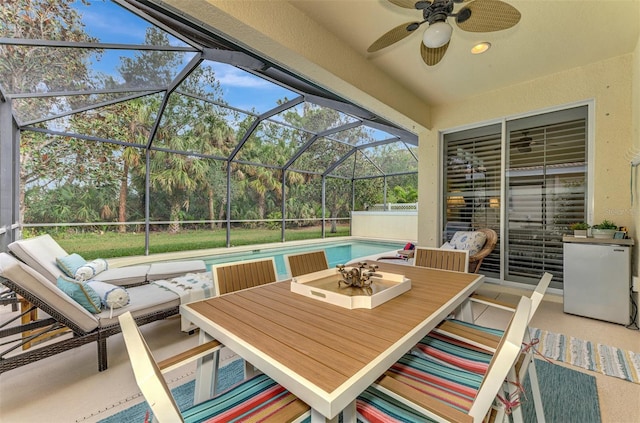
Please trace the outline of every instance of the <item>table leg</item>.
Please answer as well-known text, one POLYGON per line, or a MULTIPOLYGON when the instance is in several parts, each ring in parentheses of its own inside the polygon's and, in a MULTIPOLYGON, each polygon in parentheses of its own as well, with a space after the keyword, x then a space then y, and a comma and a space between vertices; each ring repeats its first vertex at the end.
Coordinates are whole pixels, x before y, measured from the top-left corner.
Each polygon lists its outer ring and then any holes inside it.
MULTIPOLYGON (((217 374, 219 362, 219 350, 211 354, 197 360, 197 364, 194 394, 194 404, 197 404, 213 397, 215 394, 217 387, 217 374)), ((200 344, 214 340, 211 336, 207 335, 204 331, 200 330, 199 335, 199 340, 200 344)))
POLYGON ((356 401, 354 400, 342 411, 343 415, 343 420, 342 418, 343 423, 356 423, 357 419, 356 405, 356 401))
MULTIPOLYGON (((342 411, 342 423, 356 423, 356 404, 354 400, 346 407, 342 411)), ((340 413, 333 418, 334 419, 329 419, 315 409, 311 409, 311 423, 339 423, 340 413)))
POLYGON ((471 303, 472 301, 466 300, 459 306, 455 312, 455 317, 460 320, 467 322, 473 323, 474 321, 473 313, 471 303))

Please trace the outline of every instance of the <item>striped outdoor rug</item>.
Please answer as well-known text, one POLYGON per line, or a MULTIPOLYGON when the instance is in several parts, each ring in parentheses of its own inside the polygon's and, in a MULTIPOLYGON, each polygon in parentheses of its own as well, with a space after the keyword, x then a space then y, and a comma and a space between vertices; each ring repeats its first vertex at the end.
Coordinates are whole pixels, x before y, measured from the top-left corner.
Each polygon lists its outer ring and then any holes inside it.
POLYGON ((563 362, 586 369, 640 384, 640 353, 600 344, 596 344, 592 342, 535 328, 530 328, 532 339, 538 339, 539 343, 535 347, 541 354, 550 359, 563 362))

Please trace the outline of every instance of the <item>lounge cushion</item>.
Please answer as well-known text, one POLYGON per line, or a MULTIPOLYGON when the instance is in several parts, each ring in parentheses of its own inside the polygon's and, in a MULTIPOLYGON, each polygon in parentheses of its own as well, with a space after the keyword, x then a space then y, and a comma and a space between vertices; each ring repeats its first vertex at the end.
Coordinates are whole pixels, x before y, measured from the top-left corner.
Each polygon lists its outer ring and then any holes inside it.
POLYGON ((67 278, 64 276, 60 276, 57 281, 57 286, 66 294, 88 311, 95 314, 100 313, 102 308, 101 299, 98 293, 89 286, 85 282, 67 278))
POLYGON ((147 280, 151 282, 156 280, 169 279, 184 275, 188 273, 201 273, 206 271, 206 263, 202 260, 187 260, 185 261, 175 261, 151 263, 150 268, 147 274, 147 280))
POLYGON ((98 327, 98 321, 97 316, 90 313, 61 290, 53 283, 49 282, 45 277, 10 255, 6 253, 0 253, 0 275, 12 281, 17 285, 26 291, 30 292, 35 296, 72 322, 81 330, 85 332, 89 332, 98 327))
POLYGON ((484 232, 476 231, 459 231, 454 234, 450 242, 457 250, 468 250, 470 257, 475 255, 483 248, 486 241, 486 235, 484 232))
POLYGON ((17 257, 52 283, 55 284, 58 277, 64 273, 58 266, 55 258, 68 256, 68 254, 50 235, 46 234, 38 237, 18 240, 13 242, 8 245, 9 250, 17 257))

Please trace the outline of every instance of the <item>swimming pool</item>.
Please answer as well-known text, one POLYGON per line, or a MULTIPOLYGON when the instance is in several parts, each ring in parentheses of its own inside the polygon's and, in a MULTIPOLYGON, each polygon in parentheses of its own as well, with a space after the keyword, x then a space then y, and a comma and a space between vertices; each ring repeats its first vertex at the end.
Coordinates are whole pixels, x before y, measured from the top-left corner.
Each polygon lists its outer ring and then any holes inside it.
POLYGON ((205 262, 209 271, 212 265, 247 260, 251 260, 270 257, 274 257, 279 280, 288 278, 284 257, 286 255, 294 253, 301 253, 323 249, 326 253, 328 262, 330 267, 334 267, 338 264, 346 263, 354 259, 367 256, 403 248, 404 244, 395 242, 354 240, 329 242, 282 247, 264 248, 234 253, 222 254, 202 258, 205 262))

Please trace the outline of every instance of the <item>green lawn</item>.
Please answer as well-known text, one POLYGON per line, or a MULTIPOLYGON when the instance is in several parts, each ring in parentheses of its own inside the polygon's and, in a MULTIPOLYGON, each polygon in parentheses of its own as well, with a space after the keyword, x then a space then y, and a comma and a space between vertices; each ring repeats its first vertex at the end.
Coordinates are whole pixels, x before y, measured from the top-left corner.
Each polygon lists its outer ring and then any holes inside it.
MULTIPOLYGON (((145 233, 126 233, 122 234, 113 232, 95 233, 61 233, 51 234, 61 246, 68 252, 78 252, 86 259, 121 257, 125 256, 144 255, 145 233)), ((149 238, 150 254, 179 251, 226 247, 226 230, 183 230, 173 235, 166 232, 151 232, 149 238)), ((231 232, 231 246, 281 242, 281 230, 257 229, 240 229, 234 228, 231 232)), ((321 238, 321 227, 311 227, 300 229, 286 229, 286 241, 321 238)), ((332 234, 326 231, 326 237, 349 236, 349 225, 339 226, 336 233, 332 234)))

